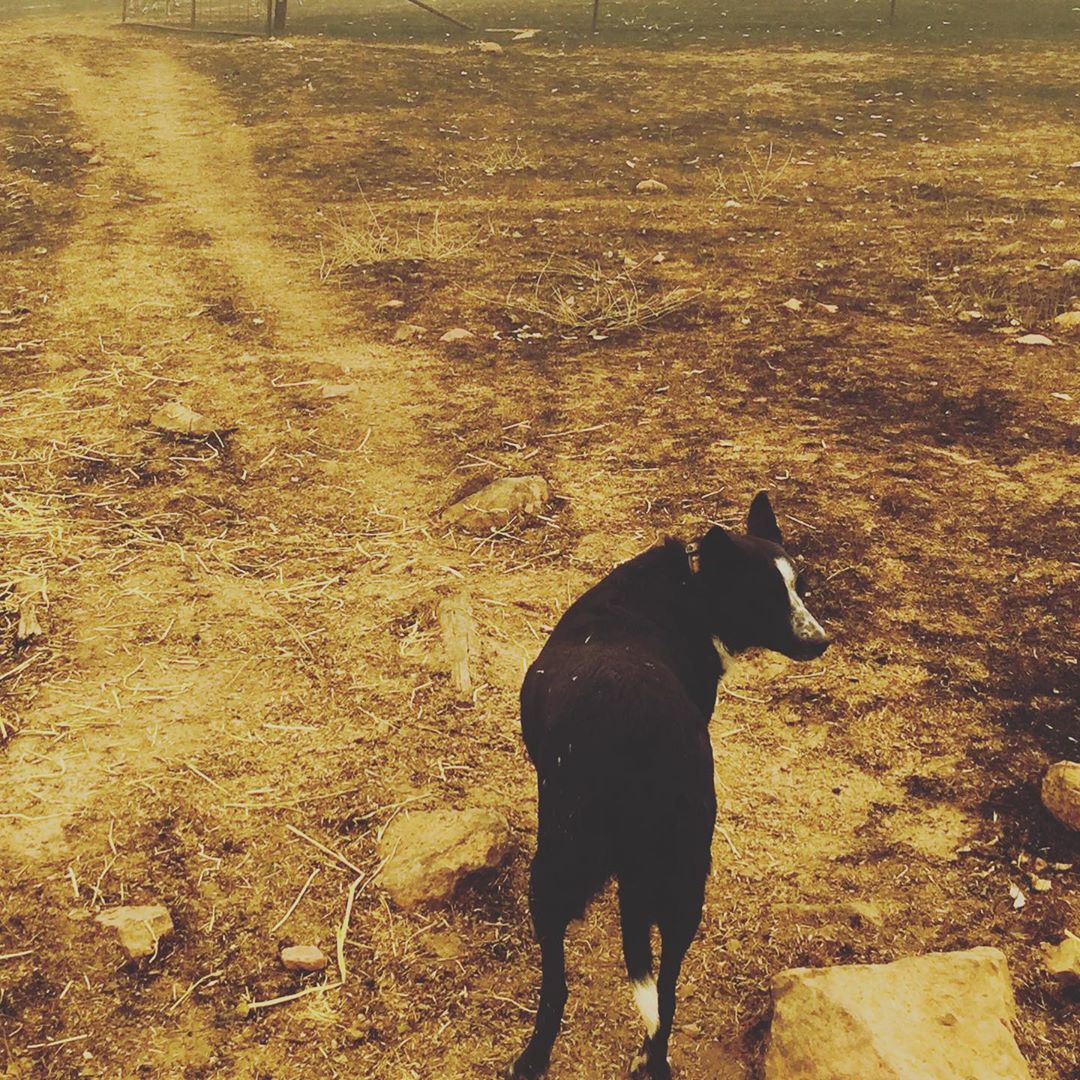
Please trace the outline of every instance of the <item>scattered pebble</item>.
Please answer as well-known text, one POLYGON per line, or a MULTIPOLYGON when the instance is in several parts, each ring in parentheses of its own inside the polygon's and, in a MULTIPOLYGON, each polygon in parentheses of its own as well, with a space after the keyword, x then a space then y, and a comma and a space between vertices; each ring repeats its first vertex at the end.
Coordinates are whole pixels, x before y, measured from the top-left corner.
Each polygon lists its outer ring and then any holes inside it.
POLYGON ((320 396, 324 399, 334 399, 354 396, 359 390, 358 384, 352 383, 345 384, 323 383, 320 396))
POLYGON ((288 971, 317 972, 324 970, 328 964, 328 957, 316 946, 306 945, 284 947, 280 953, 280 958, 283 965, 288 971))
POLYGON ((791 298, 783 303, 782 307, 793 312, 800 312, 803 308, 803 302, 795 298, 791 298))
POLYGON ((1054 319, 1054 324, 1067 331, 1071 331, 1080 329, 1080 311, 1068 311, 1058 314, 1054 319))
POLYGON ((441 515, 444 520, 467 529, 482 531, 504 527, 513 519, 521 515, 534 515, 543 510, 550 498, 550 490, 547 482, 542 476, 532 475, 521 477, 506 477, 496 480, 444 510, 441 515))
POLYGON ((1044 335, 1034 333, 1024 334, 1013 339, 1014 344, 1026 346, 1051 346, 1054 344, 1052 340, 1044 335))
POLYGON ((402 308, 405 306, 405 302, 399 299, 391 299, 379 305, 380 309, 391 310, 397 310, 402 308))
POLYGON ((1063 264, 1061 270, 1066 277, 1080 277, 1080 259, 1068 259, 1063 264))
POLYGON ((1058 820, 1069 828, 1080 831, 1080 763, 1061 761, 1049 767, 1041 786, 1041 798, 1046 809, 1058 820))
POLYGON ((157 950, 159 941, 167 938, 174 933, 173 921, 167 908, 159 904, 139 906, 127 906, 108 909, 97 915, 95 921, 104 926, 115 929, 120 944, 130 961, 153 956, 157 950))
POLYGON ((423 336, 428 332, 425 327, 414 324, 405 323, 399 325, 394 332, 393 339, 399 342, 412 340, 423 336))
POLYGON ((94 145, 85 141, 77 141, 70 144, 70 149, 75 153, 85 157, 90 157, 95 153, 96 149, 94 145))
POLYGON ((444 333, 439 340, 444 343, 455 343, 472 340, 476 337, 471 331, 463 328, 453 328, 444 333))
POLYGON ((203 437, 228 431, 233 429, 218 425, 203 415, 179 401, 172 401, 156 409, 150 416, 150 423, 160 431, 187 437, 203 437))
POLYGON ((503 47, 498 43, 490 41, 482 41, 475 44, 479 52, 492 55, 502 55, 504 51, 503 47))
POLYGON ((669 188, 666 184, 661 181, 654 179, 645 179, 636 184, 635 191, 640 194, 662 194, 668 192, 669 188))
POLYGON ((1080 985, 1080 938, 1069 933, 1063 941, 1056 945, 1048 943, 1042 943, 1043 965, 1047 973, 1060 985, 1066 987, 1080 985))

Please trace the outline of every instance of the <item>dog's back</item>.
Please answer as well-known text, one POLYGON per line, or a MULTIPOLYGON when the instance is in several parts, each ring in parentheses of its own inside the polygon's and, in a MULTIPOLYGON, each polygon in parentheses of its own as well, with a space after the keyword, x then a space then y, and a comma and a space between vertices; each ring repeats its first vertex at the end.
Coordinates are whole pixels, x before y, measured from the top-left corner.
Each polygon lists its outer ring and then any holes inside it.
POLYGON ((650 551, 623 566, 583 596, 565 614, 524 679, 521 697, 523 736, 539 777, 541 836, 565 851, 565 871, 588 879, 587 887, 575 890, 584 902, 612 875, 650 895, 650 909, 661 902, 656 884, 671 881, 681 865, 696 878, 702 872, 700 835, 711 833, 715 804, 707 726, 721 668, 715 652, 671 617, 672 567, 685 558, 681 544, 650 551))

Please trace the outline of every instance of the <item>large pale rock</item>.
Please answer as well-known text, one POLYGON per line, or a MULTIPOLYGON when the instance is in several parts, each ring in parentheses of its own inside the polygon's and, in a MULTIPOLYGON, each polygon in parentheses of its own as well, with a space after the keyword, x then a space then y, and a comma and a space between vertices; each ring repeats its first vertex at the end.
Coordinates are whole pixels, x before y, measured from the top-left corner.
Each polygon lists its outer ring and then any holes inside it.
POLYGON ((978 948, 966 951, 913 957, 884 965, 857 965, 783 971, 773 980, 774 1016, 765 1067, 765 1080, 1030 1080, 1030 1072, 1010 1032, 1016 1009, 1004 955, 994 948, 978 948))
POLYGON ((140 906, 127 906, 108 909, 96 916, 96 921, 101 925, 115 929, 120 944, 130 961, 152 956, 157 950, 159 941, 168 937, 173 933, 174 927, 169 911, 162 904, 140 906))
POLYGON ((387 859, 380 881, 397 904, 406 909, 450 901, 461 886, 477 875, 498 868, 511 851, 511 837, 506 819, 494 811, 478 808, 459 811, 443 810, 399 815, 386 829, 379 846, 381 857, 387 859))
POLYGON ((533 515, 539 513, 550 500, 550 490, 545 478, 536 475, 521 477, 507 477, 496 480, 444 510, 441 516, 447 521, 465 528, 484 531, 505 526, 514 518, 520 515, 533 515))
POLYGON ((1080 764, 1068 761, 1061 761, 1050 767, 1043 780, 1041 788, 1041 796, 1043 804, 1050 813, 1068 827, 1080 831, 1080 764))

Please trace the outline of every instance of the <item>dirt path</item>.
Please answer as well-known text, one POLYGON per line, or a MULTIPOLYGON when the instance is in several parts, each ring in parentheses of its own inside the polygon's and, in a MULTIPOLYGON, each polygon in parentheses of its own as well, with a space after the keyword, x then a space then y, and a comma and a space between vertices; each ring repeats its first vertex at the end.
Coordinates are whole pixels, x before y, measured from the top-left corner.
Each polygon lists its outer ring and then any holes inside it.
MULTIPOLYGON (((316 282, 314 263, 276 242, 267 223, 273 219, 273 199, 253 164, 253 146, 209 82, 159 50, 142 46, 128 35, 48 36, 30 62, 52 70, 77 119, 81 137, 102 161, 84 185, 80 229, 61 255, 49 337, 58 367, 66 361, 65 351, 97 339, 119 369, 149 374, 151 383, 176 383, 181 395, 213 395, 207 411, 234 416, 253 404, 242 399, 254 386, 320 386, 318 372, 361 387, 340 410, 342 426, 367 435, 359 478, 364 499, 397 517, 424 500, 412 477, 421 459, 406 405, 416 390, 388 352, 350 333, 345 314, 316 282), (192 330, 193 317, 214 290, 227 291, 240 309, 267 329, 239 350, 220 325, 192 330), (176 243, 177 237, 197 237, 197 264, 176 243), (220 379, 222 369, 241 362, 247 371, 234 382, 220 379)), ((159 682, 130 674, 154 666, 154 644, 103 642, 90 612, 80 660, 56 702, 46 695, 28 725, 50 727, 75 702, 89 714, 107 707, 93 702, 136 685, 131 705, 103 724, 81 724, 80 749, 54 772, 41 770, 39 754, 14 755, 13 788, 28 795, 11 809, 17 815, 0 835, 12 855, 63 860, 71 856, 62 838, 73 817, 98 795, 116 760, 136 763, 145 772, 198 755, 215 737, 195 716, 217 689, 236 674, 229 662, 210 659, 201 675, 177 695, 167 671, 159 682)), ((110 625, 122 625, 135 603, 139 616, 165 628, 173 615, 176 566, 152 553, 137 560, 143 581, 106 600, 110 625)), ((122 405, 121 427, 143 421, 122 405)), ((83 433, 91 441, 92 415, 83 433)))

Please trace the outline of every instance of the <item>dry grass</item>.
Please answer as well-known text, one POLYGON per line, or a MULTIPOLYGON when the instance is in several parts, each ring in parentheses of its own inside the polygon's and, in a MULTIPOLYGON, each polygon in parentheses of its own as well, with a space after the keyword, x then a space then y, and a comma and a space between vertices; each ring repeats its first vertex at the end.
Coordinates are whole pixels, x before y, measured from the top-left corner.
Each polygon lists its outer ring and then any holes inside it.
POLYGON ((756 153, 751 147, 745 150, 745 160, 738 163, 738 177, 730 177, 724 169, 718 169, 714 194, 755 205, 776 196, 794 157, 794 152, 790 149, 782 160, 771 141, 764 152, 756 153))
POLYGON ((323 281, 345 269, 360 268, 394 261, 439 262, 460 257, 476 246, 482 238, 481 232, 467 230, 460 225, 443 223, 439 209, 428 217, 418 216, 412 230, 404 232, 391 225, 380 215, 365 197, 363 201, 364 215, 356 222, 340 215, 330 221, 328 235, 320 244, 320 277, 323 281))
POLYGON ((520 314, 549 323, 563 333, 587 332, 595 338, 612 332, 644 328, 692 305, 701 295, 698 290, 682 287, 666 290, 647 287, 636 279, 630 269, 606 270, 599 264, 553 255, 532 279, 527 289, 518 290, 512 285, 503 307, 515 318, 520 314))

